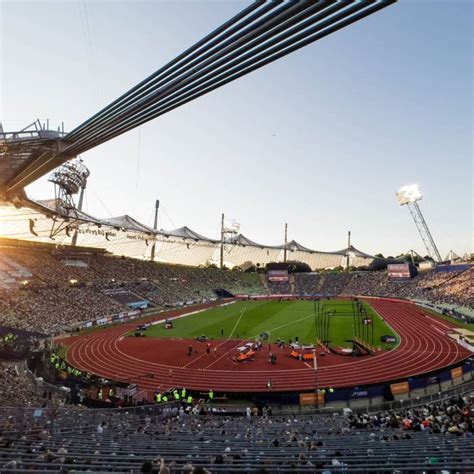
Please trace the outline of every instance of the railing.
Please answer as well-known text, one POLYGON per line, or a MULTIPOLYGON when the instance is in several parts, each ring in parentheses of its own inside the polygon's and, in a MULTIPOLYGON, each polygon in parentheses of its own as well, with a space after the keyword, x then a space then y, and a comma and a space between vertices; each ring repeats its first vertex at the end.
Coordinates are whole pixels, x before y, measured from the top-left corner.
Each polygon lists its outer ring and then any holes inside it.
MULTIPOLYGON (((129 420, 139 422, 148 416, 151 420, 172 415, 168 410, 180 406, 180 401, 171 401, 166 403, 118 408, 83 408, 72 405, 43 407, 45 408, 5 407, 0 407, 0 420, 4 420, 10 416, 27 424, 34 420, 48 423, 50 431, 54 433, 57 429, 63 434, 74 433, 76 426, 77 415, 81 414, 81 418, 93 433, 96 429, 97 424, 103 421, 109 422, 118 417, 127 415, 129 420), (70 425, 56 422, 61 418, 70 420, 70 425)), ((432 403, 437 403, 447 401, 452 397, 474 392, 474 379, 466 383, 454 388, 434 394, 402 401, 388 402, 370 405, 352 410, 359 413, 375 413, 383 411, 394 411, 417 407, 432 403)), ((294 407, 287 407, 287 409, 273 409, 273 416, 290 415, 298 414, 303 416, 324 415, 342 411, 328 408, 301 411, 294 407)), ((219 412, 210 416, 244 414, 244 405, 208 404, 208 408, 225 407, 226 412, 219 412)))
POLYGON ((7 132, 0 132, 0 140, 4 140, 8 141, 15 140, 34 139, 38 139, 40 138, 39 131, 35 130, 29 130, 29 131, 7 132))
POLYGON ((53 327, 51 331, 55 334, 55 337, 61 337, 67 335, 72 332, 79 330, 101 327, 104 328, 111 325, 129 322, 155 316, 167 312, 197 305, 208 303, 212 303, 213 299, 203 299, 200 301, 196 301, 191 305, 185 304, 181 305, 174 303, 169 307, 163 305, 147 308, 143 310, 132 310, 119 313, 115 313, 89 320, 90 321, 81 321, 68 325, 53 327), (99 324, 98 323, 99 321, 105 321, 99 324), (122 318, 118 316, 124 315, 122 318), (126 313, 130 316, 125 316, 126 313))
POLYGON ((0 421, 9 417, 12 417, 17 420, 23 420, 28 423, 35 420, 49 423, 52 433, 58 428, 63 433, 67 433, 67 426, 62 424, 55 423, 58 418, 64 418, 70 420, 70 432, 74 433, 76 425, 75 421, 79 415, 83 421, 87 422, 91 430, 95 431, 96 425, 102 421, 108 421, 116 417, 127 414, 134 420, 139 421, 146 417, 153 419, 166 415, 166 410, 179 406, 179 402, 175 401, 169 401, 171 402, 149 405, 130 406, 119 408, 88 408, 72 405, 37 407, 0 407, 0 421))
POLYGON ((50 392, 55 394, 56 398, 64 400, 66 396, 67 391, 63 390, 62 386, 58 386, 50 383, 41 378, 36 377, 34 373, 30 370, 27 364, 25 362, 25 375, 38 389, 41 388, 45 391, 50 392))
POLYGON ((349 408, 356 413, 375 413, 383 411, 403 410, 410 408, 415 408, 426 404, 435 403, 446 401, 455 396, 463 395, 474 392, 474 379, 471 373, 471 380, 458 386, 437 392, 437 393, 418 396, 413 398, 409 398, 402 400, 397 400, 372 404, 368 403, 362 406, 349 406, 338 408, 329 406, 320 408, 310 407, 300 408, 282 407, 277 413, 286 414, 296 413, 305 414, 328 414, 340 412, 345 408, 349 408))

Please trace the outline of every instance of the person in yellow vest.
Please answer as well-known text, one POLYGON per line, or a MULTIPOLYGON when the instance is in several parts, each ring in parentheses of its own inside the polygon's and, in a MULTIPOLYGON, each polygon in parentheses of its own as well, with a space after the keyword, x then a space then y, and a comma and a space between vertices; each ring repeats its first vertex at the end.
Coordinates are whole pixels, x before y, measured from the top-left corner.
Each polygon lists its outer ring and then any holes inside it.
POLYGON ((163 395, 162 400, 165 404, 166 403, 168 402, 168 398, 167 395, 163 395))
POLYGON ((181 393, 181 399, 185 399, 186 397, 186 389, 184 388, 182 388, 181 393))
POLYGON ((210 389, 208 395, 208 397, 209 401, 213 401, 214 397, 214 393, 212 389, 210 389))
POLYGON ((104 399, 103 398, 103 390, 101 386, 98 391, 97 399, 98 398, 100 400, 104 399))
POLYGON ((113 397, 114 395, 114 391, 112 387, 110 388, 109 389, 109 398, 113 397))
POLYGON ((187 404, 192 405, 193 401, 193 397, 190 395, 189 394, 186 400, 187 404))
POLYGON ((174 389, 176 390, 173 390, 173 394, 174 400, 179 400, 180 398, 178 390, 174 389))
POLYGON ((155 401, 158 403, 161 403, 162 399, 162 394, 159 392, 158 392, 155 397, 155 401))

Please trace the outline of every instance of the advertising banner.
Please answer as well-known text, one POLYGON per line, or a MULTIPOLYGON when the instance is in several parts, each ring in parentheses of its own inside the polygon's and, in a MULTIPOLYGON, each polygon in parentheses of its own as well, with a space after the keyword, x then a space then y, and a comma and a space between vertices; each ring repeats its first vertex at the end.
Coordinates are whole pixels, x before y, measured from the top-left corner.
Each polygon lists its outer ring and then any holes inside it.
POLYGON ((350 395, 350 399, 354 399, 365 398, 369 396, 369 390, 365 390, 355 389, 351 391, 350 395))
MULTIPOLYGON (((303 393, 301 394, 300 395, 300 405, 316 405, 316 393, 303 393)), ((319 393, 318 396, 318 403, 319 405, 323 405, 325 400, 324 395, 323 393, 319 393)))
POLYGON ((407 280, 411 278, 409 265, 408 263, 404 263, 402 264, 390 264, 387 266, 388 274, 389 279, 394 280, 407 280))
POLYGON ((410 391, 408 381, 404 381, 406 382, 395 383, 390 385, 391 391, 393 395, 402 394, 408 393, 410 391))
POLYGON ((273 282, 288 282, 289 280, 288 270, 271 270, 269 271, 268 272, 268 281, 273 282))
POLYGON ((463 373, 463 368, 461 367, 457 367, 452 369, 451 370, 451 378, 454 379, 461 377, 462 377, 463 373))

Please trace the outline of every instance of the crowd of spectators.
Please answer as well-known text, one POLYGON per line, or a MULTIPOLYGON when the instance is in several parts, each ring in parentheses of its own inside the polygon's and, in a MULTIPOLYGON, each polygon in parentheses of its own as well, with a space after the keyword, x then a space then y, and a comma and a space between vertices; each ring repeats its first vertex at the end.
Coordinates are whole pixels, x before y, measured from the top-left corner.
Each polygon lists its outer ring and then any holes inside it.
POLYGON ((129 310, 125 302, 127 298, 120 298, 120 294, 126 294, 129 301, 135 296, 137 301, 148 300, 152 306, 171 306, 182 303, 201 301, 215 296, 214 289, 223 288, 231 292, 251 294, 259 291, 260 285, 258 275, 239 272, 224 271, 214 268, 196 268, 167 265, 152 262, 109 256, 98 252, 71 256, 60 252, 54 253, 44 249, 2 248, 2 255, 6 255, 10 261, 30 272, 31 277, 17 282, 14 286, 0 288, 0 325, 49 333, 60 331, 75 323, 99 318, 129 310))
POLYGON ((458 272, 443 272, 429 271, 420 273, 412 279, 407 281, 398 281, 390 280, 385 272, 354 272, 350 280, 341 293, 348 295, 352 294, 416 299, 433 303, 447 303, 454 306, 474 308, 474 266, 469 269, 458 272))
POLYGON ((40 331, 46 333, 64 328, 76 322, 90 320, 98 317, 123 311, 124 307, 112 299, 87 287, 70 287, 66 284, 54 288, 46 287, 31 289, 5 290, 0 293, 3 307, 0 316, 0 323, 5 326, 40 331))
POLYGON ((0 408, 9 407, 7 408, 16 407, 21 408, 25 410, 29 409, 59 406, 63 406, 63 398, 58 396, 58 392, 54 387, 40 386, 35 382, 31 373, 27 370, 24 362, 2 362, 0 365, 0 408))
POLYGON ((428 301, 432 303, 446 303, 456 306, 466 307, 474 309, 474 270, 472 266, 470 269, 458 272, 443 272, 429 271, 420 273, 414 278, 407 281, 395 281, 388 278, 387 272, 371 272, 367 271, 355 272, 301 273, 295 275, 296 292, 300 294, 345 295, 359 295, 389 297, 408 298, 428 301))
POLYGON ((474 405, 471 398, 458 396, 443 402, 428 404, 420 407, 388 412, 384 412, 370 415, 366 414, 351 415, 348 417, 349 427, 359 429, 363 428, 373 430, 387 428, 400 429, 404 431, 440 433, 445 434, 451 434, 459 436, 472 435, 474 431, 473 419, 474 413, 474 405))
POLYGON ((326 272, 324 273, 301 273, 295 274, 295 284, 296 292, 303 295, 341 295, 353 277, 353 273, 339 272, 326 272))
POLYGON ((341 272, 297 273, 290 276, 291 282, 267 282, 265 288, 258 274, 208 268, 186 267, 112 256, 98 252, 81 252, 74 254, 42 248, 34 249, 2 247, 2 253, 16 268, 31 276, 26 280, 18 281, 16 286, 0 286, 0 325, 48 333, 61 331, 74 324, 107 316, 129 310, 128 303, 135 301, 148 301, 151 306, 163 307, 192 302, 198 302, 214 297, 214 289, 224 289, 235 294, 256 294, 268 292, 272 294, 286 294, 359 295, 413 298, 434 303, 447 303, 474 308, 473 268, 460 272, 443 272, 429 271, 421 273, 410 281, 398 282, 389 280, 386 272, 341 272))
POLYGON ((271 294, 289 294, 291 291, 291 287, 289 282, 287 281, 268 281, 268 282, 267 286, 270 293, 271 294))
POLYGON ((429 272, 423 275, 420 279, 415 278, 415 285, 409 288, 403 288, 399 293, 401 297, 407 296, 422 300, 427 300, 433 303, 446 303, 457 306, 465 306, 474 308, 474 266, 469 269, 461 272, 429 272))

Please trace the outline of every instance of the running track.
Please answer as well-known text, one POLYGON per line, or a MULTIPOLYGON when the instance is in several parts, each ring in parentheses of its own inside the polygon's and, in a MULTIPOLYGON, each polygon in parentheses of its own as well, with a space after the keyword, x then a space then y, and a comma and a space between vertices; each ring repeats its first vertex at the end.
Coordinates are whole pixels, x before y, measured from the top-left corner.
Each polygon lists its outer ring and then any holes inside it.
MULTIPOLYGON (((234 366, 229 370, 231 350, 242 342, 228 341, 222 344, 226 352, 230 346, 224 370, 219 368, 219 359, 203 368, 193 367, 185 353, 188 342, 183 340, 175 354, 173 348, 177 344, 171 340, 161 340, 158 348, 154 338, 122 338, 125 333, 136 327, 136 324, 125 324, 89 335, 75 337, 68 340, 67 360, 71 365, 108 379, 136 381, 140 388, 151 392, 158 388, 185 387, 191 390, 214 390, 220 392, 259 392, 265 390, 267 381, 271 378, 274 391, 302 391, 315 389, 315 375, 313 369, 300 364, 293 368, 278 369, 279 365, 269 366, 264 354, 258 355, 257 360, 243 370, 234 366), (142 344, 154 344, 150 361, 150 349, 144 359, 135 351, 125 349, 127 340, 142 344), (153 373, 155 377, 136 379, 142 374, 153 373)), ((431 316, 413 304, 380 299, 371 299, 367 301, 378 313, 399 335, 400 343, 396 349, 361 358, 340 358, 328 365, 320 364, 318 368, 318 387, 348 387, 393 381, 427 373, 453 365, 469 357, 471 353, 459 345, 445 334, 454 326, 450 323, 431 316)))

